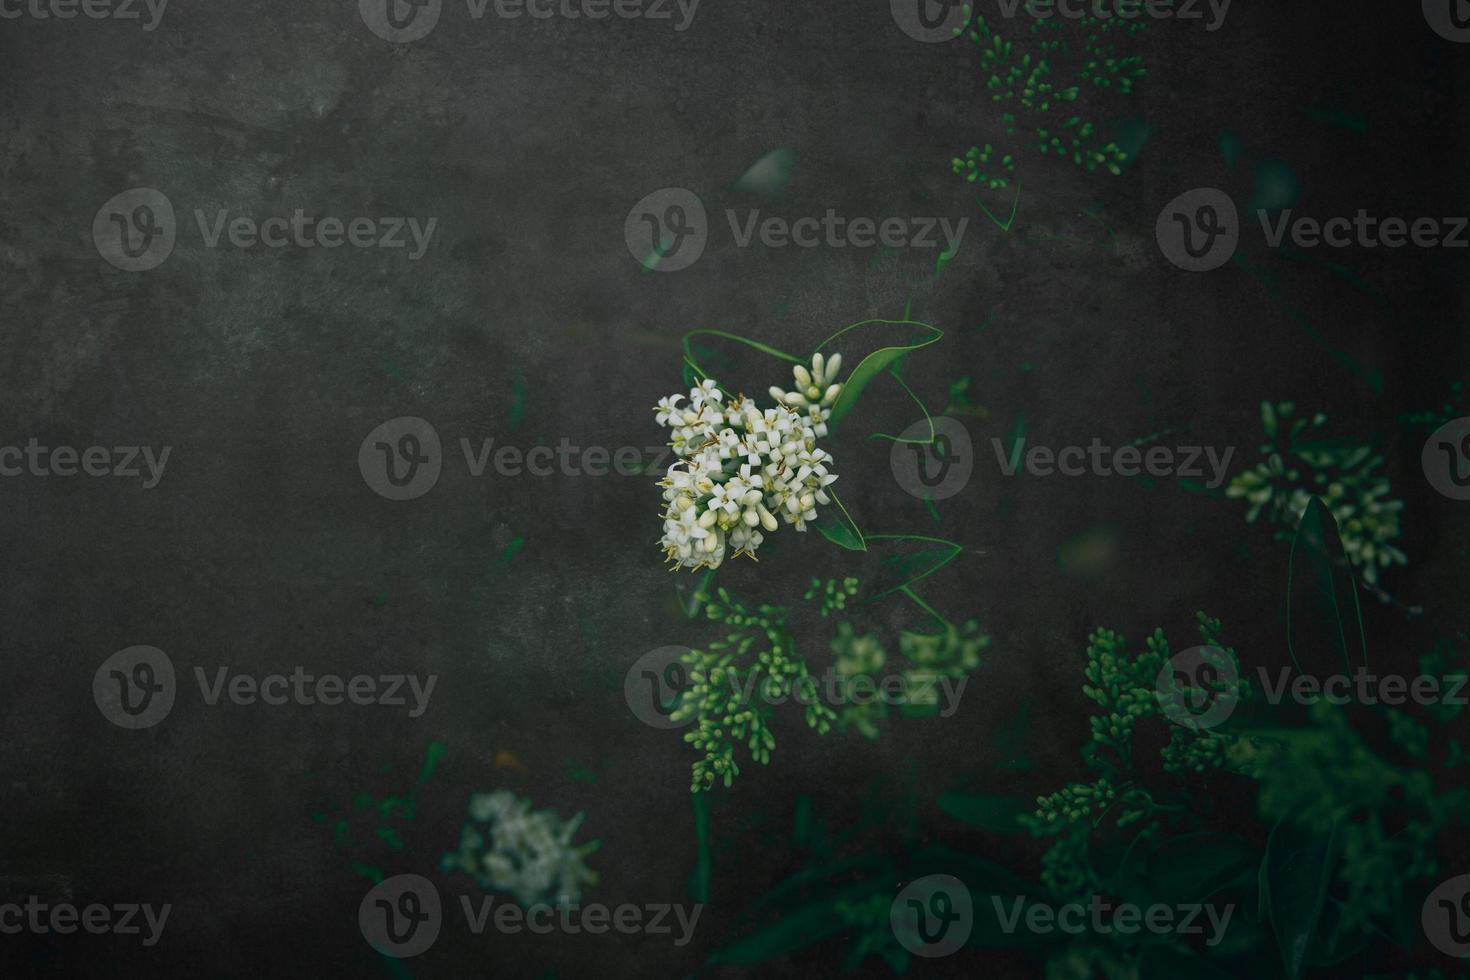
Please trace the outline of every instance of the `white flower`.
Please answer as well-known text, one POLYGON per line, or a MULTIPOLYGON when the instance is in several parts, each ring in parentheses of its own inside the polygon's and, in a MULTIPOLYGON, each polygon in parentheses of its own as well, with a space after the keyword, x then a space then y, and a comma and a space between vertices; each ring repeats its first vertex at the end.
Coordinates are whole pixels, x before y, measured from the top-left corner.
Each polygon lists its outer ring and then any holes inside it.
POLYGON ((724 396, 713 379, 705 379, 689 392, 691 403, 697 411, 709 404, 718 406, 724 396))
POLYGON ((583 859, 598 847, 597 842, 577 845, 571 842, 582 821, 581 813, 565 821, 551 811, 530 812, 531 801, 504 790, 472 796, 469 808, 470 821, 462 827, 459 851, 444 854, 440 867, 446 871, 463 871, 475 877, 481 887, 509 892, 524 906, 543 903, 568 904, 579 901, 582 885, 595 883, 598 875, 586 867, 583 859))
POLYGON ((681 415, 677 407, 678 402, 682 400, 684 396, 677 394, 660 399, 656 408, 656 422, 661 426, 668 426, 671 419, 675 419, 681 415))
POLYGON ((813 354, 810 370, 798 363, 792 370, 796 388, 789 393, 778 387, 772 386, 768 391, 779 404, 798 409, 808 409, 814 407, 828 409, 835 403, 843 386, 836 380, 839 375, 842 360, 840 354, 834 354, 824 362, 824 354, 813 354))
POLYGON ((658 423, 670 429, 669 444, 681 458, 670 467, 663 480, 664 530, 659 544, 676 568, 717 568, 729 553, 754 557, 761 543, 784 522, 802 532, 832 498, 824 489, 838 478, 830 470, 833 458, 816 443, 827 434, 826 420, 842 386, 834 381, 841 364, 840 355, 815 355, 810 369, 798 364, 792 371, 799 388, 790 394, 771 388, 777 404, 763 410, 741 395, 727 403, 714 379, 705 379, 689 391, 687 407, 679 407, 685 396, 675 394, 660 400, 655 410, 658 423))

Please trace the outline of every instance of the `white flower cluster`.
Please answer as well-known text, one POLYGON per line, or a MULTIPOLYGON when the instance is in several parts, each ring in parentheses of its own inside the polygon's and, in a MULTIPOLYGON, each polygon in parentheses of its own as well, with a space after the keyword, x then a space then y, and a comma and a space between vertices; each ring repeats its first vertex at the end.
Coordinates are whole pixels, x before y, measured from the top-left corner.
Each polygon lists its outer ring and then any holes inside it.
POLYGON ((570 841, 583 819, 581 813, 564 822, 552 811, 531 812, 531 801, 503 790, 472 795, 469 807, 470 821, 463 827, 459 851, 445 854, 440 865, 444 871, 463 871, 474 877, 483 888, 511 892, 524 907, 539 903, 574 904, 580 899, 581 885, 595 883, 598 876, 584 865, 583 858, 597 848, 597 841, 575 847, 570 841))
POLYGON ((826 490, 838 477, 829 471, 833 458, 816 443, 828 433, 827 420, 843 386, 837 380, 842 355, 815 354, 810 369, 798 364, 792 368, 796 386, 790 393, 774 386, 769 390, 777 405, 764 410, 740 395, 727 405, 715 382, 707 379, 689 391, 689 405, 681 406, 682 394, 661 399, 655 410, 658 424, 671 430, 669 444, 680 459, 671 466, 663 482, 664 532, 660 544, 674 567, 719 567, 728 550, 753 557, 767 533, 777 531, 779 519, 801 531, 817 516, 817 507, 832 502, 826 490))

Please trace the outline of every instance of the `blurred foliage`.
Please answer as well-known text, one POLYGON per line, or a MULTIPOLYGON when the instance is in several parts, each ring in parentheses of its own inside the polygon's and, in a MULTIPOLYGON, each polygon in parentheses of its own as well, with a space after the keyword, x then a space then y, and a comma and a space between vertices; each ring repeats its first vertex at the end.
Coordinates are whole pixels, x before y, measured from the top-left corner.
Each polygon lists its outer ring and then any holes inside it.
POLYGON ((581 812, 564 821, 552 810, 531 811, 532 801, 506 790, 473 794, 468 805, 469 819, 462 828, 458 849, 442 856, 441 871, 460 871, 473 877, 482 888, 510 892, 524 908, 540 903, 575 904, 580 900, 582 886, 597 883, 598 875, 586 866, 584 859, 600 847, 598 840, 576 844, 572 841, 585 816, 581 812))
MULTIPOLYGON (((355 873, 375 883, 383 880, 384 872, 378 865, 377 848, 385 847, 392 851, 400 851, 404 848, 403 834, 408 824, 415 817, 421 792, 438 767, 447 749, 444 743, 435 741, 427 744, 416 782, 407 790, 380 796, 365 792, 356 794, 347 806, 332 800, 311 815, 313 820, 326 826, 331 833, 334 842, 348 854, 355 873)), ((392 766, 383 766, 382 773, 392 773, 392 766)))
MULTIPOLYGON (((902 712, 907 717, 928 717, 939 711, 938 683, 943 679, 963 678, 979 666, 979 652, 990 642, 972 621, 959 627, 946 623, 938 634, 899 633, 900 661, 892 662, 875 634, 858 636, 847 619, 840 622, 830 646, 834 655, 829 676, 798 649, 786 607, 765 603, 749 607, 721 586, 711 593, 695 596, 707 619, 729 629, 729 633, 683 655, 690 682, 670 716, 674 723, 694 718, 697 726, 683 737, 704 755, 693 764, 692 792, 704 791, 719 783, 729 788, 741 770, 735 754, 741 749, 755 762, 766 765, 777 742, 769 724, 778 703, 800 703, 807 726, 822 736, 836 725, 840 731, 855 730, 872 739, 879 735, 878 723, 887 717, 889 702, 874 695, 877 682, 896 675, 904 680, 902 712)), ((847 598, 859 592, 860 580, 849 577, 840 582, 815 580, 806 595, 824 618, 845 607, 847 598)))
MULTIPOLYGON (((847 969, 875 957, 899 975, 912 965, 889 920, 894 894, 903 883, 933 873, 957 876, 970 891, 977 914, 968 946, 986 950, 1022 950, 1048 978, 1299 977, 1309 973, 1362 974, 1393 951, 1414 949, 1421 897, 1441 869, 1440 848, 1470 822, 1470 792, 1448 772, 1470 758, 1447 730, 1462 721, 1463 707, 1442 702, 1410 710, 1318 700, 1304 707, 1263 703, 1243 678, 1239 655, 1225 644, 1221 621, 1199 613, 1200 655, 1214 670, 1176 671, 1165 633, 1155 629, 1138 649, 1111 628, 1096 629, 1088 639, 1082 691, 1095 708, 1080 758, 1089 775, 1031 800, 988 792, 946 792, 937 801, 946 815, 988 834, 1030 837, 1046 844, 1035 880, 980 857, 921 839, 912 821, 881 827, 884 847, 862 846, 862 827, 853 826, 838 847, 803 828, 793 836, 798 869, 742 914, 735 939, 714 952, 710 963, 752 965, 827 942, 844 942, 847 969), (1006 930, 984 910, 999 895, 1009 902, 1084 903, 1099 895, 1137 905, 1229 904, 1236 907, 1216 945, 1198 947, 1177 934, 1006 930), (1233 710, 1215 727, 1193 724, 1176 710, 1232 697, 1233 710), (1254 820, 1222 819, 1220 800, 1253 800, 1254 820)), ((1332 571, 1348 564, 1325 503, 1314 498, 1295 551, 1305 587, 1292 590, 1294 645, 1313 668, 1361 664, 1347 637, 1361 632, 1358 606, 1341 601, 1343 585, 1332 571), (1319 613, 1324 585, 1312 574, 1321 569, 1331 582, 1338 619, 1329 623, 1319 613), (1308 635, 1314 630, 1339 639, 1328 643, 1308 635)), ((1419 661, 1423 675, 1461 679, 1470 664, 1464 638, 1442 640, 1419 661)), ((838 645, 858 668, 876 663, 882 649, 843 627, 838 645)), ((803 806, 798 823, 812 823, 803 806)))
POLYGON ((985 190, 996 191, 1019 185, 1016 155, 1028 145, 1041 154, 1059 156, 1090 172, 1101 168, 1117 176, 1130 157, 1129 151, 1104 135, 1105 129, 1088 97, 1111 93, 1127 96, 1146 71, 1140 57, 1124 53, 1123 43, 1148 27, 1144 22, 1088 15, 1078 19, 1025 17, 1024 37, 1011 41, 984 17, 977 15, 967 36, 980 49, 981 71, 991 103, 1001 110, 1007 143, 998 148, 990 144, 971 147, 964 156, 952 159, 952 171, 985 190))
POLYGON ((1385 460, 1368 445, 1329 441, 1319 435, 1328 418, 1320 412, 1310 417, 1297 416, 1292 402, 1262 403, 1261 414, 1267 441, 1259 447, 1264 461, 1232 478, 1226 489, 1227 497, 1248 501, 1247 522, 1253 522, 1261 516, 1278 528, 1277 539, 1289 539, 1313 496, 1320 496, 1335 519, 1345 552, 1362 579, 1382 598, 1384 594, 1377 589, 1379 568, 1407 564, 1406 555, 1393 544, 1400 536, 1399 514, 1404 503, 1389 496, 1391 489, 1387 477, 1378 472, 1385 460))

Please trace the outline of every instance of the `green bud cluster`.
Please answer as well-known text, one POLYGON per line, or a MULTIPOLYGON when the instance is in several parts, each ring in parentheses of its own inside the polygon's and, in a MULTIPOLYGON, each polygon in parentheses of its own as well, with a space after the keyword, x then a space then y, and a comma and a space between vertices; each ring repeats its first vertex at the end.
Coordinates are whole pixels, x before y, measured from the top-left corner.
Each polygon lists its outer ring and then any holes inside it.
POLYGON ((858 578, 848 577, 841 580, 829 579, 824 582, 814 577, 810 587, 804 595, 806 601, 818 600, 820 604, 820 613, 825 618, 835 611, 842 611, 846 609, 847 600, 857 594, 859 582, 858 578))
MULTIPOLYGON (((967 36, 979 49, 986 90, 992 103, 1003 110, 1002 119, 1007 136, 1015 136, 1019 128, 1031 136, 1040 154, 1059 156, 1090 172, 1101 168, 1117 176, 1129 155, 1114 142, 1104 139, 1099 126, 1075 110, 1084 91, 1091 90, 1130 94, 1136 81, 1147 73, 1140 57, 1122 54, 1117 41, 1146 29, 1145 23, 1087 16, 1078 21, 1032 18, 1029 33, 1032 50, 1000 35, 983 16, 976 16, 967 36)), ((974 147, 950 162, 954 173, 988 190, 1002 190, 1016 181, 1016 156, 988 145, 974 147)))
POLYGON ((1392 543, 1401 535, 1399 516, 1404 502, 1391 498, 1389 478, 1377 472, 1385 460, 1368 445, 1345 445, 1323 441, 1320 432, 1328 417, 1320 412, 1309 418, 1294 416, 1295 404, 1262 402, 1261 415, 1267 441, 1260 446, 1263 461, 1234 477, 1226 487, 1226 497, 1248 501, 1247 523, 1264 514, 1269 523, 1279 526, 1278 536, 1289 539, 1313 496, 1321 497, 1337 523, 1345 552, 1367 584, 1377 588, 1379 568, 1407 564, 1406 555, 1392 543))

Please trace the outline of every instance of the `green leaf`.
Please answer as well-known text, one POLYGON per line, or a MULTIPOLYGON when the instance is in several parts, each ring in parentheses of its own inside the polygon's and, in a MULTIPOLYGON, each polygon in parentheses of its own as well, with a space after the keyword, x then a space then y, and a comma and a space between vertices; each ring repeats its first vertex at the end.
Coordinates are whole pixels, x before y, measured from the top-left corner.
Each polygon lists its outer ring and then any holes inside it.
MULTIPOLYGON (((700 362, 694 341, 697 337, 717 338, 745 346, 772 357, 794 364, 805 363, 800 359, 763 343, 730 332, 711 329, 696 329, 685 334, 682 341, 684 355, 686 383, 691 383, 690 378, 697 380, 709 377, 709 373, 700 362)), ((712 353, 712 348, 705 347, 700 351, 707 356, 712 353)), ((764 392, 769 382, 759 390, 764 392)))
POLYGON ((679 597, 680 604, 687 618, 692 619, 699 615, 703 607, 701 597, 710 594, 713 579, 718 569, 710 568, 702 571, 699 575, 697 582, 690 585, 682 575, 675 580, 675 590, 679 597))
POLYGON ((1019 833, 1025 830, 1019 821, 1019 817, 1032 813, 1036 807, 1034 798, 982 793, 964 793, 952 792, 939 795, 938 806, 949 816, 964 823, 999 833, 1019 833))
POLYGON ((1179 835, 1152 842, 1132 850, 1119 872, 1118 890, 1123 896, 1143 905, 1160 902, 1176 906, 1204 902, 1223 888, 1247 874, 1254 880, 1260 859, 1259 853, 1242 837, 1232 834, 1202 832, 1179 835))
POLYGON ((841 904, 861 899, 888 887, 888 883, 880 879, 873 879, 785 912, 773 923, 758 929, 733 944, 715 950, 710 954, 709 963, 717 965, 749 965, 764 962, 814 945, 850 927, 838 910, 841 904))
POLYGON ((840 882, 843 886, 858 872, 864 880, 892 874, 892 867, 872 854, 862 854, 827 864, 810 867, 792 874, 752 903, 742 915, 754 917, 769 911, 780 913, 794 908, 812 899, 814 895, 825 895, 841 888, 832 882, 840 882))
POLYGON ((1293 542, 1288 587, 1288 651, 1298 671, 1320 677, 1340 673, 1352 673, 1356 667, 1367 665, 1366 645, 1355 580, 1339 536, 1336 522, 1321 499, 1314 496, 1303 513, 1293 542))
POLYGON ((1201 956, 1174 946, 1151 945, 1145 947, 1140 958, 1138 974, 1139 980, 1178 980, 1185 977, 1201 980, 1229 980, 1233 975, 1201 956))
POLYGON ((1272 830, 1260 871, 1266 916, 1276 935, 1287 980, 1297 980, 1311 957, 1317 940, 1322 912, 1327 899, 1337 858, 1335 821, 1325 834, 1296 828, 1282 821, 1272 830))
POLYGON ((870 549, 883 554, 881 561, 882 570, 870 590, 866 600, 871 601, 907 588, 954 560, 963 550, 962 545, 942 539, 919 535, 874 534, 867 537, 870 549), (886 542, 878 547, 873 547, 877 542, 886 542))
POLYGON ((903 320, 866 320, 847 326, 819 344, 815 351, 820 352, 828 349, 841 354, 849 364, 858 357, 851 349, 844 350, 838 339, 846 338, 849 343, 858 337, 855 331, 872 343, 880 345, 862 357, 845 379, 839 379, 843 384, 843 389, 832 409, 828 425, 834 430, 853 408, 866 387, 881 374, 891 369, 899 360, 910 352, 934 343, 943 337, 943 332, 934 327, 917 321, 903 320))
POLYGON ((735 185, 736 189, 750 192, 773 198, 779 198, 785 191, 790 179, 791 171, 795 161, 795 152, 788 148, 779 148, 763 156, 745 172, 735 185))
POLYGON ((1008 919, 1017 900, 1021 901, 1021 923, 1031 905, 1045 902, 1044 892, 1039 886, 1020 877, 1000 864, 941 846, 935 846, 916 851, 907 870, 909 881, 931 874, 947 874, 959 879, 969 889, 974 912, 972 932, 967 944, 978 948, 993 949, 1043 944, 1056 938, 1019 926, 1011 933, 1004 932, 995 905, 998 900, 1008 919))
POLYGON ((697 858, 695 869, 691 876, 690 887, 692 896, 697 903, 708 903, 710 898, 710 888, 712 872, 712 861, 710 845, 709 818, 709 796, 705 793, 690 794, 693 802, 697 858))
POLYGON ((829 489, 828 493, 832 500, 833 506, 826 511, 827 517, 820 522, 813 525, 825 538, 842 547, 855 551, 867 551, 866 539, 835 492, 829 489))
POLYGON ((1319 920, 1318 941, 1313 945, 1309 965, 1315 967, 1333 966, 1363 951, 1371 936, 1365 928, 1344 929, 1344 904, 1330 898, 1319 920))

